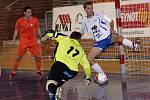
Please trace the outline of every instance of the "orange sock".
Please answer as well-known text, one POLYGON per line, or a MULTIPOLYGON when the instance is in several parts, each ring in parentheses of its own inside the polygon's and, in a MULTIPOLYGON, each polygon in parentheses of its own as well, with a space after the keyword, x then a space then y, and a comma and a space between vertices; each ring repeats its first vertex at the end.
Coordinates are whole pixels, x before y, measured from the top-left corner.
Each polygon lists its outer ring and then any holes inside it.
POLYGON ((36 62, 37 72, 41 72, 41 59, 37 58, 39 59, 36 59, 36 62))
POLYGON ((16 74, 16 72, 20 63, 21 62, 17 60, 14 64, 13 67, 13 71, 12 72, 16 74))

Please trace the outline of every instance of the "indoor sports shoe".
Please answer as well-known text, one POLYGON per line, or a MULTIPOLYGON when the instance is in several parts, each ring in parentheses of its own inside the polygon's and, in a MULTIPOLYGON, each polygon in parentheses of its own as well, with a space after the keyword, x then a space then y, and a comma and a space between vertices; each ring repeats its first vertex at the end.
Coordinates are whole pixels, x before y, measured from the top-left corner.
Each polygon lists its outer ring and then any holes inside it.
POLYGON ((55 100, 55 95, 53 93, 49 92, 48 91, 49 100, 55 100))
POLYGON ((142 41, 141 40, 137 38, 133 44, 134 50, 134 51, 138 51, 138 49, 140 46, 142 41))
POLYGON ((41 81, 43 78, 43 76, 41 72, 36 72, 36 75, 37 81, 41 81))
POLYGON ((61 86, 60 88, 59 86, 56 91, 55 98, 55 100, 61 100, 62 90, 61 86))
POLYGON ((14 80, 14 78, 16 75, 16 73, 12 72, 11 73, 8 78, 10 80, 14 80))

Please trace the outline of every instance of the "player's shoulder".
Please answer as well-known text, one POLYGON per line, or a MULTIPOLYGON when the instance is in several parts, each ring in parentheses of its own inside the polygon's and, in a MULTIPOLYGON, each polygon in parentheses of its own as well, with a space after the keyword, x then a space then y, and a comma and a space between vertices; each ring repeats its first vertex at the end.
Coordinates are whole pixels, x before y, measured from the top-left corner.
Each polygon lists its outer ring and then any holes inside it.
POLYGON ((17 21, 21 21, 24 20, 24 17, 21 17, 17 19, 17 21))
POLYGON ((103 16, 106 15, 102 12, 100 12, 96 11, 95 13, 94 11, 94 16, 103 16))
POLYGON ((33 21, 34 20, 38 20, 38 18, 34 16, 32 16, 33 21))
POLYGON ((84 50, 82 46, 78 40, 74 39, 73 38, 74 42, 74 43, 76 46, 80 51, 81 52, 85 51, 84 50))
POLYGON ((57 38, 58 41, 59 39, 59 42, 70 41, 70 37, 66 35, 62 34, 63 35, 58 35, 57 38))
POLYGON ((16 23, 20 23, 24 21, 24 17, 19 17, 21 18, 18 18, 16 23))
POLYGON ((38 19, 37 17, 33 16, 31 16, 33 17, 31 18, 38 19))
POLYGON ((82 22, 86 22, 87 18, 87 16, 84 16, 82 20, 82 22))

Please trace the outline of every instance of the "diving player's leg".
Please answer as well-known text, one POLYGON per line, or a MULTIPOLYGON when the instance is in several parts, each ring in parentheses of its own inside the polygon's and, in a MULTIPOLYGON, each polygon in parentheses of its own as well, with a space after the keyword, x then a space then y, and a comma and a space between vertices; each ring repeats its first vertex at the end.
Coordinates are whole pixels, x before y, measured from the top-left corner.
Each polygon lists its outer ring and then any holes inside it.
POLYGON ((65 79, 64 81, 64 71, 65 69, 64 64, 63 64, 60 62, 56 61, 52 66, 52 67, 48 75, 48 77, 46 85, 46 90, 48 91, 50 100, 59 100, 61 97, 62 90, 61 87, 66 81, 65 79))
POLYGON ((59 76, 58 78, 59 69, 58 71, 57 66, 58 68, 57 63, 56 61, 52 66, 52 67, 49 72, 47 81, 46 86, 46 90, 48 91, 49 99, 51 100, 55 100, 55 97, 56 91, 58 87, 58 80, 59 76))
POLYGON ((68 66, 61 62, 57 61, 52 65, 52 67, 48 75, 48 77, 46 85, 46 89, 49 93, 50 100, 60 100, 61 98, 62 91, 61 87, 64 83, 70 79, 74 78, 77 74, 77 72, 75 71, 70 70, 68 67, 68 66))

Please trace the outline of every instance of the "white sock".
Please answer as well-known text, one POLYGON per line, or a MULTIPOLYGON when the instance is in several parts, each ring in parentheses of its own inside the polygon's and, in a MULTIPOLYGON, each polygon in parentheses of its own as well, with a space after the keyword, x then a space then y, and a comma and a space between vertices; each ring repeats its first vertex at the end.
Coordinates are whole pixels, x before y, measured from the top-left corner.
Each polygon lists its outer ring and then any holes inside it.
POLYGON ((127 47, 132 48, 134 48, 133 42, 131 40, 127 39, 123 39, 123 40, 122 44, 127 47))
POLYGON ((104 73, 99 64, 97 63, 95 63, 95 64, 91 66, 95 71, 95 72, 100 73, 104 73))

